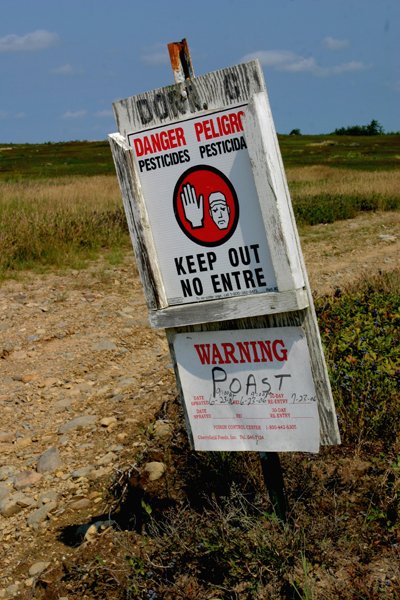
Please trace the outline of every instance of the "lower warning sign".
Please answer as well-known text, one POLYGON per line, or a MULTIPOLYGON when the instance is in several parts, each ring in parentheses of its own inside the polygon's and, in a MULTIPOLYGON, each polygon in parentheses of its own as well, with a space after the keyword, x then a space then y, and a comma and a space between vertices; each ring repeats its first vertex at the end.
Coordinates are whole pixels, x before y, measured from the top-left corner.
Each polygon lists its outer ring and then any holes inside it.
POLYGON ((319 448, 319 422, 316 396, 311 373, 307 343, 304 331, 301 327, 186 333, 177 334, 173 342, 184 399, 192 430, 196 450, 235 451, 298 451, 317 452, 319 448))

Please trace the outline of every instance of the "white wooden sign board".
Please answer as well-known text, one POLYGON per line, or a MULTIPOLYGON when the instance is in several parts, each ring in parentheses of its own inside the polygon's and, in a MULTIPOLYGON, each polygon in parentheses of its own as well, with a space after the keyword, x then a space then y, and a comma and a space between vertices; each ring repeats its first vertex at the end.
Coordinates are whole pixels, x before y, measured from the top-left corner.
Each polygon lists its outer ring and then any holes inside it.
POLYGON ((177 334, 173 342, 188 417, 196 450, 239 451, 298 451, 317 452, 319 448, 319 423, 316 396, 311 373, 307 343, 304 330, 299 327, 230 331, 220 331, 177 334))
POLYGON ((204 116, 181 121, 178 125, 167 125, 127 135, 128 141, 134 153, 167 299, 169 306, 258 293, 278 292, 276 280, 243 130, 244 104, 234 108, 211 112, 204 116))
POLYGON ((274 170, 280 157, 261 69, 257 60, 117 102, 113 106, 119 132, 109 136, 119 177, 135 252, 153 327, 170 327, 304 309, 309 305, 293 219, 290 212, 288 191, 281 168, 274 170), (260 177, 255 171, 259 141, 270 156, 268 166, 260 177))
MULTIPOLYGON (((189 358, 181 347, 189 335, 234 336, 239 331, 263 329, 282 328, 281 339, 305 332, 305 336, 290 347, 303 349, 300 360, 289 359, 291 365, 298 364, 298 375, 292 374, 293 382, 305 379, 302 393, 299 386, 290 393, 317 397, 316 405, 291 408, 291 416, 308 409, 314 418, 308 420, 308 442, 303 441, 303 424, 298 429, 272 430, 267 440, 274 440, 272 451, 292 443, 292 449, 315 448, 318 435, 315 415, 318 409, 321 442, 327 444, 340 443, 335 410, 315 313, 284 171, 261 68, 258 61, 252 61, 119 101, 113 107, 119 132, 109 136, 130 232, 152 327, 166 329, 181 398, 196 392, 206 385, 203 371, 198 371, 190 384, 185 374, 190 372, 189 358)), ((191 444, 198 444, 191 433, 191 406, 183 404, 191 444)), ((224 405, 214 405, 209 410, 228 410, 224 405)), ((272 373, 275 362, 261 367, 272 373)), ((246 410, 257 410, 250 405, 244 405, 246 410)), ((201 419, 192 419, 197 428, 201 419)))

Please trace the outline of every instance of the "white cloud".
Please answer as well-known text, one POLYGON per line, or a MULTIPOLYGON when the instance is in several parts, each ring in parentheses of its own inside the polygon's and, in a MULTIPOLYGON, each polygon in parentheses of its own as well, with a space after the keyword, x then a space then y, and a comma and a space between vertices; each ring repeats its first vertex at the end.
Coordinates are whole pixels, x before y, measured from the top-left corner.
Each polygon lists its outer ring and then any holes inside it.
POLYGON ((99 111, 94 115, 97 117, 103 118, 108 117, 113 117, 114 115, 113 111, 111 110, 101 110, 103 111, 99 111))
POLYGON ((143 48, 142 54, 140 60, 145 64, 149 66, 158 66, 170 63, 169 62, 169 55, 165 44, 158 43, 152 46, 143 48))
POLYGON ((326 68, 321 69, 321 76, 328 76, 340 74, 346 72, 350 72, 364 70, 371 67, 364 64, 362 62, 352 61, 351 62, 338 65, 334 67, 326 68))
POLYGON ((13 115, 3 110, 0 110, 0 120, 3 120, 12 118, 21 119, 19 118, 23 118, 27 115, 23 112, 19 113, 13 115))
POLYGON ((59 118, 64 119, 71 119, 80 118, 84 117, 87 113, 86 109, 74 112, 68 111, 63 115, 59 118))
POLYGON ((262 66, 277 66, 277 67, 292 63, 298 56, 292 52, 284 50, 269 50, 267 51, 260 51, 245 55, 241 60, 241 61, 245 62, 257 59, 259 60, 262 66))
POLYGON ((168 54, 165 52, 166 53, 160 52, 156 52, 152 54, 145 54, 141 56, 141 61, 147 65, 150 66, 157 66, 161 65, 168 64, 169 60, 168 54))
POLYGON ((67 75, 82 74, 85 72, 82 68, 78 67, 72 67, 71 65, 67 64, 62 66, 48 70, 50 71, 48 72, 54 74, 67 75))
POLYGON ((23 36, 19 36, 14 34, 10 34, 4 37, 0 38, 0 52, 23 51, 33 51, 48 48, 59 42, 59 38, 58 34, 49 32, 45 30, 38 30, 23 36))
POLYGON ((344 40, 335 39, 329 36, 324 38, 322 42, 323 46, 330 50, 340 50, 349 46, 349 40, 346 39, 344 40))
POLYGON ((262 66, 273 67, 277 70, 296 73, 300 72, 309 73, 315 76, 322 77, 326 77, 340 74, 346 72, 362 70, 367 68, 363 63, 354 61, 331 67, 322 67, 317 64, 314 57, 307 58, 286 50, 268 50, 266 51, 260 51, 245 55, 241 60, 243 62, 258 59, 262 66))

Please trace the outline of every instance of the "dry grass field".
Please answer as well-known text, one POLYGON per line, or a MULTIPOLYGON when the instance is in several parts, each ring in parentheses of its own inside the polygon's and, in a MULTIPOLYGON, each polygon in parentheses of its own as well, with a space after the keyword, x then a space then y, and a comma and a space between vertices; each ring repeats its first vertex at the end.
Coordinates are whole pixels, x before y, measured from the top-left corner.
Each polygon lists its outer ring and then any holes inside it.
MULTIPOLYGON (((21 181, 0 181, 0 278, 14 277, 21 270, 31 269, 42 271, 53 268, 81 268, 105 250, 113 257, 122 255, 131 247, 118 184, 115 176, 95 175, 91 176, 73 176, 48 179, 25 179, 21 181)), ((364 211, 396 209, 400 201, 400 171, 360 171, 316 165, 303 167, 288 168, 287 175, 299 226, 329 223, 354 216, 364 211)))
POLYGON ((50 219, 60 212, 69 212, 76 215, 95 210, 102 212, 115 209, 121 205, 121 196, 116 176, 97 175, 92 177, 69 177, 44 180, 27 180, 23 182, 10 182, 2 183, 0 188, 2 205, 8 206, 10 210, 17 212, 21 211, 37 216, 50 219))
POLYGON ((16 272, 31 268, 38 270, 69 267, 78 268, 84 266, 86 260, 96 258, 102 247, 118 253, 129 247, 129 239, 121 197, 116 177, 98 175, 91 177, 72 177, 56 179, 0 183, 0 276, 6 277, 15 276, 16 272))
POLYGON ((356 195, 372 196, 378 195, 392 197, 400 195, 400 170, 394 171, 372 171, 368 172, 317 165, 286 169, 286 175, 292 195, 311 196, 320 196, 324 194, 349 196, 356 195))

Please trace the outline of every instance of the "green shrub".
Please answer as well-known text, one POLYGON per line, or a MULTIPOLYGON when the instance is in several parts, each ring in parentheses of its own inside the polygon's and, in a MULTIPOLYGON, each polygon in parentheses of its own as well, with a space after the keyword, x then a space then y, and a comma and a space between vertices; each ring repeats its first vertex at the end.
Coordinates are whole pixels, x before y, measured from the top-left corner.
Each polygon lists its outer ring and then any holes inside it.
POLYGON ((379 440, 389 443, 395 441, 399 434, 400 414, 400 399, 399 395, 400 377, 400 272, 394 271, 390 273, 383 273, 362 283, 360 287, 342 295, 337 289, 337 297, 329 298, 321 298, 316 301, 316 307, 322 339, 329 368, 330 377, 341 430, 344 441, 379 440))
POLYGON ((400 203, 400 197, 393 197, 376 194, 365 196, 352 195, 348 196, 336 194, 326 194, 322 196, 307 196, 303 197, 299 196, 293 198, 293 208, 297 223, 313 225, 320 223, 332 223, 338 220, 353 218, 361 212, 381 210, 386 211, 399 209, 400 203))

